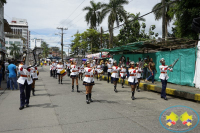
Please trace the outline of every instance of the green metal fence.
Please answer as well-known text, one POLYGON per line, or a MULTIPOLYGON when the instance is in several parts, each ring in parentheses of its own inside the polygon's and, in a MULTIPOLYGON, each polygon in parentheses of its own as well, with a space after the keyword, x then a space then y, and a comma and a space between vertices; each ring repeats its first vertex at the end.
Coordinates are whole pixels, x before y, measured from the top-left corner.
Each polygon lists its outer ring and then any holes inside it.
MULTIPOLYGON (((195 72, 195 65, 196 55, 195 48, 191 48, 187 49, 182 49, 170 51, 152 53, 146 54, 124 54, 124 55, 126 58, 126 60, 128 56, 130 60, 133 61, 137 62, 139 57, 143 58, 147 57, 148 54, 151 59, 152 57, 154 62, 155 62, 158 73, 155 74, 155 80, 159 80, 160 71, 159 68, 160 63, 160 59, 163 58, 165 59, 166 65, 168 65, 172 64, 175 60, 179 58, 179 60, 173 69, 173 72, 168 72, 169 77, 168 82, 170 82, 176 84, 183 85, 194 86, 193 81, 194 76, 195 72)), ((119 60, 122 55, 120 53, 119 55, 115 55, 113 56, 115 60, 117 60, 119 63, 119 60)))

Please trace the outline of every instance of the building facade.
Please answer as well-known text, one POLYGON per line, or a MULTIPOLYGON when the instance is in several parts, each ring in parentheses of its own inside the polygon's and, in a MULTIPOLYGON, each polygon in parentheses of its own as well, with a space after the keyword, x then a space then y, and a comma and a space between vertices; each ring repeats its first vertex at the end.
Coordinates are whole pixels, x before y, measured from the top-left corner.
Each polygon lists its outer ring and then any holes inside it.
POLYGON ((41 47, 41 45, 44 41, 45 40, 41 39, 33 38, 35 39, 31 39, 30 43, 31 41, 31 49, 34 49, 36 47, 41 47))
POLYGON ((17 34, 22 36, 22 37, 26 39, 25 42, 26 47, 27 49, 30 48, 30 31, 28 29, 28 23, 26 19, 14 18, 12 18, 12 20, 10 24, 10 26, 12 30, 12 34, 17 34))

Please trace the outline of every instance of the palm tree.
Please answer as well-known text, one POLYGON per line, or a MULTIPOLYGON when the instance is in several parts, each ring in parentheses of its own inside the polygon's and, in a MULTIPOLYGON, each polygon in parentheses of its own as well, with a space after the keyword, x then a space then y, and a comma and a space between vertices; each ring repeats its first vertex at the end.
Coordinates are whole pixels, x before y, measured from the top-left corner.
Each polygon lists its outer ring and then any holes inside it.
POLYGON ((20 49, 20 45, 13 44, 12 43, 10 47, 7 48, 10 50, 10 55, 13 55, 15 59, 17 56, 18 54, 19 56, 20 49))
POLYGON ((125 11, 123 6, 124 4, 128 4, 130 2, 127 0, 110 0, 108 4, 102 4, 102 21, 105 18, 107 14, 109 14, 108 19, 108 27, 110 35, 109 40, 109 47, 110 49, 113 43, 113 30, 114 25, 115 21, 118 27, 119 26, 119 22, 125 20, 126 22, 127 18, 126 11, 125 11))
POLYGON ((90 29, 96 29, 96 26, 100 24, 102 22, 101 19, 101 12, 99 11, 101 8, 101 2, 95 3, 94 1, 90 1, 91 7, 89 6, 84 7, 83 10, 84 11, 88 11, 85 17, 85 22, 86 20, 87 24, 90 24, 90 29))
MULTIPOLYGON (((175 4, 171 4, 166 7, 165 21, 166 19, 165 24, 165 29, 162 30, 165 30, 165 36, 169 35, 168 34, 167 25, 168 27, 173 18, 173 16, 170 16, 169 13, 170 9, 175 6, 173 5, 175 4)), ((162 16, 163 10, 163 8, 162 8, 158 10, 157 9, 154 13, 155 17, 155 20, 159 20, 162 19, 163 15, 162 16)), ((152 10, 154 10, 161 7, 162 5, 162 0, 161 1, 161 2, 156 4, 153 8, 152 10)), ((165 0, 166 3, 171 2, 171 0, 165 0)))

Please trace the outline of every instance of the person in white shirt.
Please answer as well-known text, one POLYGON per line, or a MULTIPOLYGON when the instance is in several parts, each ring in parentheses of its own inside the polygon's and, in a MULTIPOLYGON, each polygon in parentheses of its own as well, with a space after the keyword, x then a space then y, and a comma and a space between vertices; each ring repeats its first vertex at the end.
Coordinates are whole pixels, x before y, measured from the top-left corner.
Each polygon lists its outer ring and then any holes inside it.
POLYGON ((137 74, 138 84, 136 85, 137 87, 136 91, 137 90, 139 93, 140 91, 139 87, 140 81, 142 78, 141 72, 142 73, 143 72, 141 67, 140 66, 139 62, 136 63, 136 68, 135 69, 137 70, 137 74))
POLYGON ((172 71, 174 70, 171 68, 172 69, 168 68, 172 65, 169 66, 165 65, 165 61, 163 57, 162 59, 161 57, 160 62, 162 65, 159 66, 160 72, 159 80, 160 79, 161 79, 162 85, 161 98, 164 98, 164 100, 168 100, 166 96, 166 92, 167 82, 168 78, 169 78, 167 74, 167 70, 172 71))
POLYGON ((51 62, 50 64, 50 77, 54 76, 53 75, 53 66, 51 62))
POLYGON ((79 69, 79 81, 81 79, 82 81, 82 77, 84 72, 84 64, 83 62, 79 69))
POLYGON ((107 69, 108 75, 107 83, 108 82, 109 84, 109 78, 111 77, 111 82, 112 84, 113 82, 111 75, 112 69, 112 65, 110 59, 108 63, 107 62, 108 71, 107 69))
POLYGON ((125 64, 122 64, 122 66, 120 72, 120 76, 122 80, 122 88, 124 88, 123 84, 124 86, 124 80, 126 77, 127 73, 126 72, 126 68, 125 64))
POLYGON ((96 67, 97 77, 97 81, 98 79, 99 78, 101 73, 103 72, 102 68, 102 64, 101 66, 99 62, 98 62, 96 67))
POLYGON ((134 61, 131 61, 130 64, 130 68, 128 70, 129 74, 128 81, 131 87, 132 94, 132 98, 131 96, 132 100, 136 100, 135 99, 134 95, 136 86, 138 82, 137 77, 137 71, 134 67, 134 63, 135 65, 134 61))
POLYGON ((118 79, 119 81, 119 74, 120 68, 121 67, 117 66, 117 61, 113 61, 114 66, 113 64, 112 69, 112 75, 111 76, 113 80, 114 86, 114 90, 117 94, 117 88, 116 90, 118 79))
POLYGON ((34 67, 29 68, 31 69, 31 76, 33 81, 32 86, 32 90, 31 88, 32 92, 32 95, 35 96, 35 81, 38 80, 38 76, 39 72, 37 71, 37 67, 36 66, 34 67))
POLYGON ((19 108, 20 110, 24 109, 24 106, 29 107, 29 101, 30 97, 31 85, 33 82, 32 78, 31 77, 31 69, 26 67, 28 66, 25 65, 24 66, 22 61, 21 64, 20 63, 18 71, 20 74, 20 76, 17 81, 19 83, 20 93, 20 108, 19 108))
POLYGON ((85 76, 83 81, 83 85, 85 85, 86 91, 86 103, 89 104, 91 104, 89 103, 94 101, 91 99, 93 84, 94 86, 94 76, 95 68, 94 70, 95 66, 91 67, 90 66, 90 62, 88 61, 86 61, 86 67, 84 69, 85 76))
POLYGON ((66 66, 67 68, 67 72, 69 78, 70 75, 70 69, 71 63, 69 62, 71 61, 67 62, 66 66))
POLYGON ((69 71, 71 71, 70 76, 71 79, 72 77, 72 92, 74 92, 74 80, 76 80, 77 92, 81 92, 78 90, 78 76, 79 72, 77 67, 76 64, 77 64, 75 60, 74 59, 71 66, 71 70, 69 71))
POLYGON ((111 58, 110 57, 109 62, 113 65, 114 60, 112 55, 111 58))
POLYGON ((63 77, 61 73, 60 72, 64 70, 64 66, 60 61, 57 66, 56 66, 58 78, 58 84, 60 84, 61 83, 62 85, 62 77, 63 77))

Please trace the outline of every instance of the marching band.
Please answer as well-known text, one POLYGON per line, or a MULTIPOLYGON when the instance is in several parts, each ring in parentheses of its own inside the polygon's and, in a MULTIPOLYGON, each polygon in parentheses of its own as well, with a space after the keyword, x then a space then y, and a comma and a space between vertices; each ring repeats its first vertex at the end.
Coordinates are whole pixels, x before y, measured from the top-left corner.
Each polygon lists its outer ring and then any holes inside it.
MULTIPOLYGON (((95 72, 97 75, 97 81, 100 76, 100 74, 104 73, 104 67, 102 67, 103 62, 97 62, 97 65, 95 65, 95 61, 91 61, 87 60, 84 64, 84 61, 79 67, 77 64, 76 60, 71 61, 73 62, 69 62, 64 65, 62 62, 57 62, 59 63, 54 62, 50 63, 50 77, 52 77, 57 78, 57 74, 58 76, 58 83, 62 85, 62 80, 65 75, 68 74, 72 80, 72 92, 74 92, 74 83, 76 79, 77 92, 81 92, 79 90, 78 78, 79 80, 83 80, 83 85, 85 86, 86 92, 86 103, 89 104, 93 101, 91 97, 92 97, 92 89, 94 84, 95 86, 94 79, 95 72), (82 79, 83 75, 84 73, 84 79, 82 79)), ((122 81, 122 88, 124 88, 124 81, 127 77, 128 79, 128 82, 131 88, 131 92, 132 94, 131 99, 135 101, 135 91, 136 89, 139 93, 140 92, 139 87, 140 80, 142 79, 142 70, 141 66, 139 62, 135 63, 134 61, 130 61, 129 66, 130 64, 130 68, 128 69, 129 77, 128 77, 127 76, 127 72, 125 64, 121 64, 117 65, 117 60, 112 60, 114 61, 109 60, 107 64, 108 70, 108 81, 107 81, 109 84, 109 79, 111 76, 111 81, 114 85, 114 90, 117 94, 117 84, 120 77, 122 81)), ((29 106, 30 93, 32 89, 32 95, 35 96, 35 81, 39 79, 38 78, 39 73, 36 66, 33 66, 27 67, 22 61, 18 68, 18 72, 20 75, 19 79, 16 81, 19 83, 20 91, 20 108, 18 109, 23 110, 24 106, 29 107, 29 106)), ((161 96, 164 100, 167 100, 166 93, 167 80, 168 80, 167 70, 172 71, 173 71, 173 67, 169 68, 171 66, 175 65, 175 62, 174 64, 169 66, 165 65, 165 61, 164 58, 161 58, 160 63, 163 64, 159 66, 160 72, 160 77, 162 85, 162 89, 161 96)))

